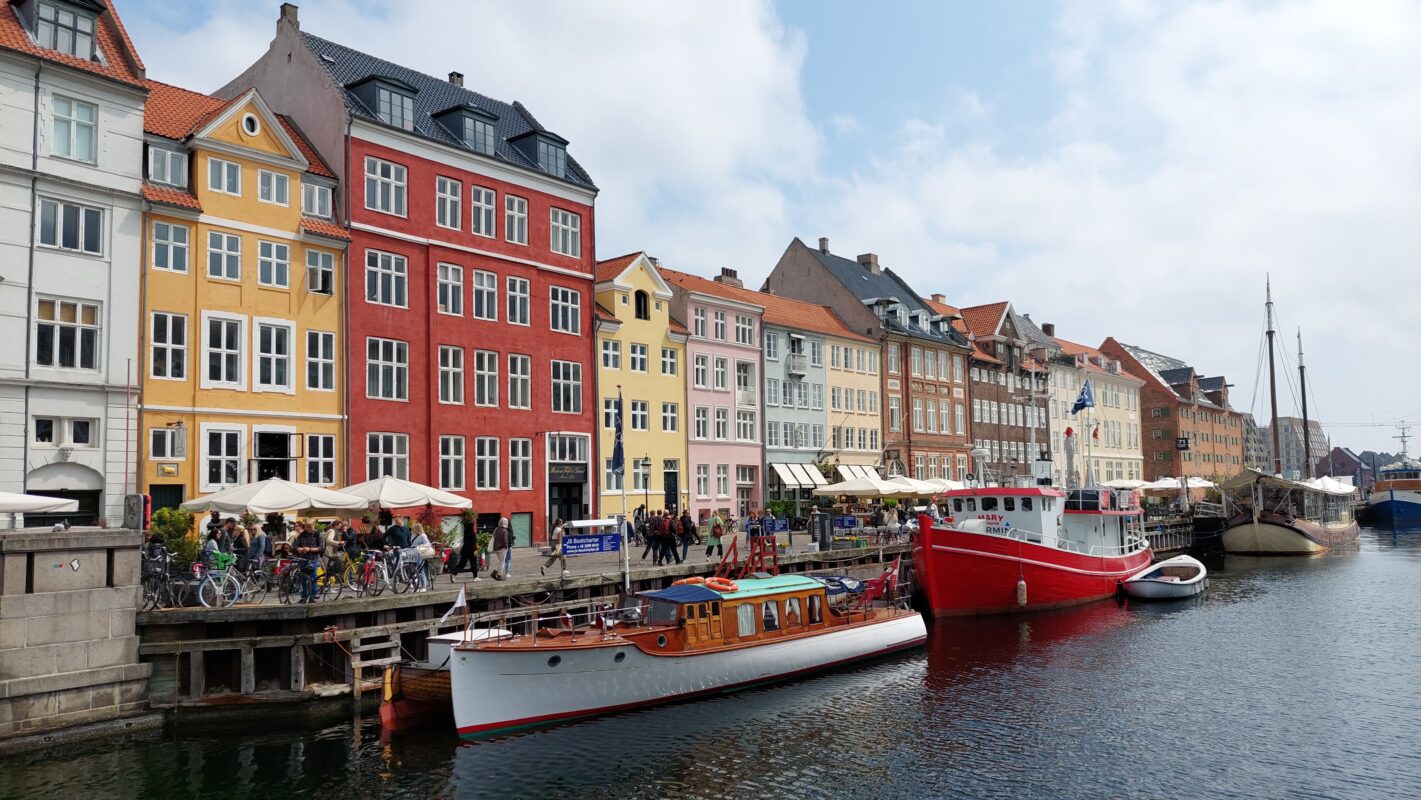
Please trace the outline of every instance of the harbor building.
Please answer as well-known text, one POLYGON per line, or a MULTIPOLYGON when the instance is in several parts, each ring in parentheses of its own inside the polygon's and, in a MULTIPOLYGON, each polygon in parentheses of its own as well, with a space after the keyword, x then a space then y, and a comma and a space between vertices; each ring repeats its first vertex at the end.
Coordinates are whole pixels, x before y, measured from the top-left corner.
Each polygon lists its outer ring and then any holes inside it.
POLYGON ((655 260, 642 251, 597 263, 596 273, 597 391, 601 416, 598 454, 603 472, 598 516, 609 518, 645 504, 650 508, 678 512, 688 507, 689 493, 687 449, 686 328, 671 315, 673 291, 660 274, 655 260), (619 388, 623 402, 624 471, 620 476, 613 472, 612 460, 619 388))
POLYGON ((1349 448, 1341 447, 1334 447, 1317 462, 1312 477, 1332 476, 1342 480, 1350 480, 1352 485, 1367 493, 1371 491, 1375 483, 1375 469, 1360 456, 1349 448))
POLYGON ((877 340, 880 350, 883 429, 882 470, 885 476, 903 474, 921 479, 946 478, 959 480, 972 469, 971 439, 967 415, 968 393, 966 360, 973 350, 964 333, 954 327, 952 315, 936 312, 896 273, 880 265, 877 254, 865 253, 852 260, 830 253, 828 238, 821 238, 816 249, 795 238, 787 247, 763 287, 774 294, 829 306, 855 331, 877 340))
POLYGON ((1123 368, 1119 359, 1104 355, 1099 349, 1056 337, 1063 356, 1074 361, 1074 369, 1053 370, 1051 418, 1053 448, 1058 440, 1074 439, 1077 450, 1074 455, 1075 475, 1065 475, 1067 486, 1087 485, 1086 467, 1095 481, 1143 480, 1144 468, 1141 444, 1140 391, 1145 382, 1123 368), (1071 416, 1070 411, 1080 392, 1079 384, 1074 389, 1056 386, 1056 374, 1075 376, 1072 384, 1089 379, 1095 406, 1086 412, 1071 416), (1073 437, 1059 436, 1069 427, 1074 427, 1073 437))
POLYGON ((26 525, 46 525, 64 518, 74 524, 122 523, 126 496, 136 493, 139 294, 142 235, 143 118, 147 95, 144 65, 111 3, 94 0, 10 0, 0 12, 0 338, 9 344, 0 349, 0 490, 63 497, 78 501, 77 513, 27 516, 26 525))
POLYGON ((1245 452, 1245 467, 1263 471, 1271 472, 1273 468, 1269 454, 1271 449, 1264 441, 1262 431, 1251 413, 1244 413, 1242 417, 1242 428, 1244 432, 1245 452))
POLYGON ((285 3, 267 53, 217 94, 230 99, 255 86, 276 111, 290 115, 337 175, 342 190, 335 204, 351 226, 350 268, 342 278, 351 297, 348 315, 348 450, 352 483, 389 475, 438 486, 472 499, 481 529, 508 517, 519 545, 545 541, 553 518, 580 519, 591 514, 599 492, 591 455, 597 423, 593 322, 596 185, 559 137, 520 103, 498 101, 465 87, 462 73, 432 77, 302 31, 296 6, 285 3))
POLYGON ((193 497, 272 477, 327 487, 342 485, 346 475, 345 419, 346 345, 342 316, 348 231, 334 218, 335 175, 289 119, 275 114, 255 89, 226 100, 149 80, 150 95, 145 116, 144 248, 140 369, 143 437, 140 482, 156 508, 174 507, 193 497))
POLYGON ((1272 472, 1280 454, 1283 476, 1295 480, 1304 480, 1313 477, 1314 466, 1330 452, 1331 448, 1320 422, 1316 420, 1308 420, 1305 427, 1302 418, 1289 416, 1277 418, 1279 454, 1273 453, 1274 437, 1270 426, 1259 426, 1259 435, 1265 454, 1267 471, 1272 472))

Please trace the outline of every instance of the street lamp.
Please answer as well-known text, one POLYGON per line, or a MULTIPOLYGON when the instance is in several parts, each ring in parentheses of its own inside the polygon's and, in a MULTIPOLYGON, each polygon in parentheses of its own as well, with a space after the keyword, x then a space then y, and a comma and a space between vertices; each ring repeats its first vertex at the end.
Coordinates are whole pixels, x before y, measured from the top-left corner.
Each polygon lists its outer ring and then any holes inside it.
POLYGON ((649 476, 652 463, 648 453, 640 460, 639 465, 642 469, 644 492, 644 509, 648 515, 651 510, 649 506, 649 476))

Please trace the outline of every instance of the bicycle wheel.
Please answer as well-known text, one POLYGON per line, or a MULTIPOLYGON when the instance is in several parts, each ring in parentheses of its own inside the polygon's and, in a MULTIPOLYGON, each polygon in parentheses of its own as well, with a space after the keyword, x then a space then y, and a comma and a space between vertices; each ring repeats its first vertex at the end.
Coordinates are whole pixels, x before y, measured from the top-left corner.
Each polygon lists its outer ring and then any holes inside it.
POLYGON ((208 608, 222 607, 218 604, 221 599, 221 590, 218 580, 210 574, 204 576, 197 586, 197 598, 201 606, 208 608))
POLYGON ((259 604, 264 602, 269 590, 266 574, 258 572, 247 577, 242 584, 242 600, 254 604, 259 604))
POLYGON ((301 602, 314 578, 298 568, 290 571, 288 585, 288 599, 284 602, 301 602))
POLYGON ((341 573, 341 581, 345 588, 356 593, 360 593, 361 578, 362 572, 360 563, 358 561, 347 559, 344 568, 341 573))
POLYGON ((411 590, 414 586, 414 582, 416 578, 416 572, 413 564, 406 562, 402 562, 397 567, 394 574, 391 579, 391 587, 394 593, 401 594, 411 590))
POLYGON ((344 582, 341 575, 327 570, 318 580, 318 595, 320 599, 333 601, 339 599, 344 589, 344 582))
POLYGON ((295 586, 296 580, 295 576, 301 573, 299 569, 289 568, 277 574, 278 601, 284 604, 288 604, 300 598, 299 589, 295 586))
POLYGON ((149 575, 142 578, 142 611, 150 611, 160 607, 162 587, 161 579, 156 575, 149 575))
POLYGON ((366 580, 366 590, 372 597, 380 595, 385 589, 390 587, 390 578, 387 567, 384 563, 375 563, 371 569, 366 580))

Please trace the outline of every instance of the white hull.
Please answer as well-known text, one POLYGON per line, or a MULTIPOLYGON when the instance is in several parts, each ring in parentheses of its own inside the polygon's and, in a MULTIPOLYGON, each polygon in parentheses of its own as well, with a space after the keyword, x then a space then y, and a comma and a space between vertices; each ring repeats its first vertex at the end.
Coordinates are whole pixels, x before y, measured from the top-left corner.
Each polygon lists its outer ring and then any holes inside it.
MULTIPOLYGON (((630 643, 618 639, 606 647, 517 649, 483 648, 455 648, 451 661, 451 682, 456 728, 462 736, 487 736, 505 731, 776 681, 859 659, 883 655, 922 643, 927 633, 921 615, 907 614, 872 624, 849 627, 820 634, 695 655, 657 656, 646 654, 630 643)), ((591 631, 585 635, 594 639, 601 634, 591 631)))
POLYGON ((1131 597, 1144 600, 1157 600, 1184 599, 1201 594, 1207 587, 1207 578, 1202 578, 1192 582, 1178 582, 1151 580, 1142 580, 1124 583, 1124 591, 1131 597))
POLYGON ((1289 527, 1262 522, 1247 521, 1226 530, 1222 538, 1225 552, 1237 554, 1308 554, 1324 552, 1327 548, 1289 527))

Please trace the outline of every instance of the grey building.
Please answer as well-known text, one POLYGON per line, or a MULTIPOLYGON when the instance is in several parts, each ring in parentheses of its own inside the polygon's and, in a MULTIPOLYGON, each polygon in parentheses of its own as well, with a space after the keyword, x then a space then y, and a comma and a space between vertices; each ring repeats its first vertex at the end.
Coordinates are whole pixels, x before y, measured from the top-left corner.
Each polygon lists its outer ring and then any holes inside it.
MULTIPOLYGON (((1329 453, 1330 447, 1321 425, 1317 420, 1309 420, 1306 426, 1308 442, 1304 441, 1304 421, 1297 417, 1278 417, 1278 442, 1281 450, 1282 476, 1293 479, 1305 479, 1311 476, 1315 463, 1329 453)), ((1272 471, 1276 458, 1273 452, 1273 437, 1270 427, 1261 427, 1260 434, 1266 455, 1267 471, 1272 471)))

